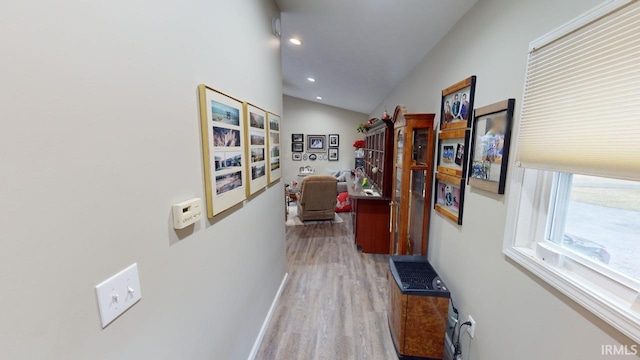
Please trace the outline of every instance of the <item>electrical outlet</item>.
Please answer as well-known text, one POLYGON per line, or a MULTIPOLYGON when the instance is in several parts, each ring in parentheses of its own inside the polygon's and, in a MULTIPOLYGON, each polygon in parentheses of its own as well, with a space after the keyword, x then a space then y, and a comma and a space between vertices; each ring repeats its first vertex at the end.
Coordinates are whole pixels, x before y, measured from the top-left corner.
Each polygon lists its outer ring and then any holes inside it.
POLYGON ((476 324, 474 319, 469 315, 468 318, 468 322, 472 323, 471 324, 467 326, 467 331, 471 338, 474 338, 475 332, 475 326, 476 324))

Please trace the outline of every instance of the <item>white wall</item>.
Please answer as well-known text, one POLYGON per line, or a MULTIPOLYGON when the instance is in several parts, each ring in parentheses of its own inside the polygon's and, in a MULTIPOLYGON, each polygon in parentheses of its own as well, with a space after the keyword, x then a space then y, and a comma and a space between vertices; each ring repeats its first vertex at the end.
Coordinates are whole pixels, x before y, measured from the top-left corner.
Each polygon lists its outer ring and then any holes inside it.
POLYGON ((284 211, 271 211, 283 202, 283 182, 277 183, 256 198, 213 221, 202 221, 190 230, 176 232, 171 228, 170 204, 193 197, 205 197, 197 99, 197 83, 204 83, 277 113, 282 113, 280 41, 271 34, 271 19, 280 13, 273 0, 249 1, 199 0, 186 2, 166 1, 39 1, 5 2, 0 7, 0 43, 2 47, 0 82, 0 226, 0 348, 4 359, 246 359, 285 272, 284 237, 284 211), (102 331, 93 286, 132 263, 138 262, 143 296, 142 301, 102 331))
POLYGON ((301 179, 297 177, 299 167, 308 165, 316 169, 316 173, 321 174, 326 168, 340 170, 354 168, 355 158, 353 143, 357 140, 364 139, 364 135, 355 131, 358 125, 368 120, 366 114, 351 111, 284 95, 283 128, 282 134, 283 152, 283 179, 287 182, 301 179), (292 133, 303 133, 305 137, 305 154, 307 143, 306 135, 321 135, 340 134, 339 153, 339 161, 318 160, 314 161, 292 161, 291 138, 292 133))
MULTIPOLYGON (((506 214, 505 196, 493 195, 467 187, 464 206, 464 225, 460 227, 435 213, 431 220, 429 258, 451 289, 454 300, 465 318, 470 313, 477 322, 475 337, 471 342, 467 335, 462 338, 465 360, 601 359, 601 344, 631 344, 630 340, 578 305, 503 256, 501 251, 506 214)), ((516 100, 516 119, 522 95, 527 49, 530 41, 570 20, 599 3, 599 0, 573 0, 569 1, 535 0, 518 1, 504 0, 480 0, 406 78, 396 90, 380 104, 373 114, 379 114, 385 105, 390 110, 397 104, 405 104, 409 112, 439 112, 441 90, 471 75, 477 75, 476 108, 514 96, 516 100)))

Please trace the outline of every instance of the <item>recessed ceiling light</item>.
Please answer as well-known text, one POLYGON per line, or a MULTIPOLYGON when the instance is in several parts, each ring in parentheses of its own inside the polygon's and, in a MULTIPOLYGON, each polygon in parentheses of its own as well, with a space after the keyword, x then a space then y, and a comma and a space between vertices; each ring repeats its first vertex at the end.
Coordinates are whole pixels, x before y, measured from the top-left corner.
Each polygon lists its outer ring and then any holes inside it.
POLYGON ((297 45, 301 45, 302 43, 302 41, 296 38, 290 38, 290 40, 289 40, 292 44, 297 45))
POLYGON ((306 79, 310 82, 315 82, 316 80, 314 78, 310 77, 306 79))
POLYGON ((322 100, 322 97, 320 96, 316 96, 316 99, 321 100, 322 100))

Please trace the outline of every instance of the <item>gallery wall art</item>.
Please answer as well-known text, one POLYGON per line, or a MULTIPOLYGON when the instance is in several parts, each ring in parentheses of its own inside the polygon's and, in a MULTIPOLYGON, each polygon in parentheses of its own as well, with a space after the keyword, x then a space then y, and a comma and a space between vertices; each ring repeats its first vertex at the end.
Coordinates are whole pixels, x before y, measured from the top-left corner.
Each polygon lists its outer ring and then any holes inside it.
POLYGON ((246 120, 243 102, 205 85, 201 84, 199 88, 201 127, 205 180, 206 200, 208 217, 211 218, 246 199, 246 177, 245 124, 246 120))
POLYGON ((473 109, 475 90, 476 76, 471 76, 447 88, 442 91, 440 130, 464 129, 469 127, 473 113, 473 109))
POLYGON ((267 113, 268 123, 268 174, 268 183, 270 184, 280 179, 282 175, 281 163, 280 158, 281 151, 280 130, 281 120, 280 116, 272 113, 267 113))
POLYGON ((324 153, 327 149, 327 139, 326 135, 307 135, 307 152, 324 153))
POLYGON ((435 210, 456 223, 462 226, 462 215, 464 199, 465 183, 464 179, 459 178, 438 173, 436 176, 435 193, 435 210))
POLYGON ((253 195, 260 190, 266 187, 267 183, 267 148, 266 144, 267 128, 267 112, 251 104, 245 104, 246 118, 248 119, 246 133, 247 152, 246 156, 249 161, 249 170, 247 173, 247 196, 253 195))
POLYGON ((468 185, 499 194, 504 194, 505 188, 514 109, 515 105, 515 99, 510 99, 479 108, 475 111, 471 144, 471 156, 468 174, 468 185))
POLYGON ((462 226, 462 220, 464 193, 468 167, 471 131, 470 128, 473 118, 476 76, 471 76, 442 90, 440 120, 438 138, 437 169, 434 202, 434 209, 439 213, 462 226))

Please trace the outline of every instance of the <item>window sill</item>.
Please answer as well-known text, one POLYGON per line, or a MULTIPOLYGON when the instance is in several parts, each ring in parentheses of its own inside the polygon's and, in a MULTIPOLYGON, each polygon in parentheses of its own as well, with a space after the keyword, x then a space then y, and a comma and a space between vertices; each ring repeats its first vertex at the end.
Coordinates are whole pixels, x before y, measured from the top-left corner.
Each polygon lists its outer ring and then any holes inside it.
POLYGON ((565 266, 555 267, 537 258, 534 250, 526 247, 512 247, 504 248, 503 253, 509 258, 537 276, 553 287, 617 329, 636 342, 640 343, 640 296, 636 291, 621 284, 614 285, 626 288, 626 293, 631 295, 624 298, 615 295, 611 292, 577 271, 571 271, 565 266))

